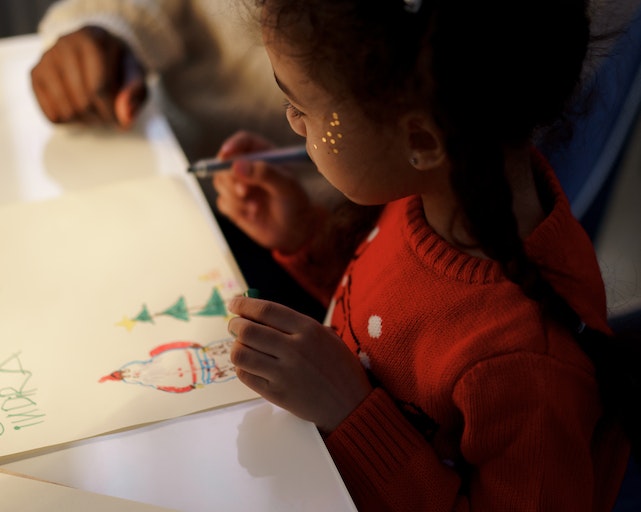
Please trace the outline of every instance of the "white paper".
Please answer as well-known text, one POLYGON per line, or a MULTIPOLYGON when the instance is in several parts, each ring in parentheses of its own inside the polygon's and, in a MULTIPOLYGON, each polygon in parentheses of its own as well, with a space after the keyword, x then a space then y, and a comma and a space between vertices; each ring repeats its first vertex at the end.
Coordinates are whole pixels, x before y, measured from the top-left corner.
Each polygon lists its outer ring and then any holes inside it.
POLYGON ((228 339, 226 301, 246 288, 225 243, 213 229, 184 177, 155 176, 68 194, 57 199, 0 207, 0 453, 0 457, 77 440, 104 433, 250 399, 257 396, 236 379, 224 346, 228 339))
POLYGON ((112 512, 116 510, 120 512, 170 512, 170 509, 155 506, 84 491, 0 471, 0 493, 3 512, 50 512, 54 511, 75 512, 112 512))

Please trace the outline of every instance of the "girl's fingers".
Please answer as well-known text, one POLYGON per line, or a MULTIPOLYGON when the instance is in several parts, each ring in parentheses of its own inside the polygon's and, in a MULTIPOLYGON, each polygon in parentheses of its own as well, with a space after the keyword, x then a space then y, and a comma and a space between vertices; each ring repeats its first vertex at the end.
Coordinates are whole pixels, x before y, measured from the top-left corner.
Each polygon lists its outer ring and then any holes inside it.
POLYGON ((245 222, 254 222, 258 214, 258 206, 257 201, 248 197, 248 191, 244 189, 239 192, 239 183, 229 180, 217 180, 215 187, 218 193, 216 204, 218 211, 243 227, 245 222))
POLYGON ((262 151, 269 149, 274 146, 265 139, 250 132, 246 131, 239 131, 228 138, 222 145, 217 156, 222 159, 227 159, 231 157, 247 153, 262 151))
POLYGON ((246 189, 244 192, 239 189, 237 180, 233 178, 230 171, 222 171, 215 173, 213 180, 213 185, 217 193, 217 206, 221 212, 229 216, 240 208, 245 195, 246 195, 246 189))
POLYGON ((231 171, 223 170, 214 173, 213 179, 212 183, 214 187, 219 195, 228 195, 232 193, 235 180, 232 176, 231 171))
POLYGON ((279 331, 270 326, 266 325, 241 317, 235 317, 230 320, 228 324, 228 330, 237 340, 245 346, 274 359, 278 359, 281 355, 283 338, 286 334, 279 331))
POLYGON ((270 355, 259 351, 245 344, 238 338, 232 345, 230 356, 230 360, 235 367, 243 372, 259 377, 267 382, 272 374, 273 376, 276 371, 277 359, 270 355))
POLYGON ((239 366, 236 366, 236 374, 239 380, 248 387, 254 391, 262 396, 264 396, 269 388, 269 381, 262 377, 253 374, 240 368, 239 366))
MULTIPOLYGON (((309 322, 310 318, 287 307, 277 303, 265 300, 246 297, 234 297, 228 304, 228 310, 240 317, 253 321, 255 324, 261 324, 286 334, 291 334, 303 331, 305 327, 309 322)), ((230 323, 236 320, 232 319, 230 323)))

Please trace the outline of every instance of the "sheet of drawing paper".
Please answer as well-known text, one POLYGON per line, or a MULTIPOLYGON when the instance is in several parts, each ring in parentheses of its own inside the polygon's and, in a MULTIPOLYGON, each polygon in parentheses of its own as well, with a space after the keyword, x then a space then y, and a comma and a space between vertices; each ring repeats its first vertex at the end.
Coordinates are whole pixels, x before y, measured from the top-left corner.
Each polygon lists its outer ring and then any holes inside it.
POLYGON ((255 394, 238 381, 230 361, 227 301, 245 289, 244 281, 210 212, 204 212, 203 199, 197 200, 192 176, 153 176, 66 194, 57 199, 0 206, 0 460, 7 456, 255 398, 255 394))
POLYGON ((170 509, 162 508, 155 506, 84 491, 16 475, 0 472, 0 493, 2 504, 2 510, 9 512, 13 511, 28 512, 50 512, 54 511, 75 512, 111 512, 115 511, 122 512, 170 512, 170 509))

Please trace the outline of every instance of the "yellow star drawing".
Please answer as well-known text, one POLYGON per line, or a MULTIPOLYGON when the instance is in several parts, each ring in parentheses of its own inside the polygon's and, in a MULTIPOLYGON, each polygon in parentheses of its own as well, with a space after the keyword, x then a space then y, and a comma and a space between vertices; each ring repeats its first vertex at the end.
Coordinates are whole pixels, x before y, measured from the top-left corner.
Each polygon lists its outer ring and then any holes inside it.
POLYGON ((116 323, 115 325, 117 326, 121 326, 126 328, 128 332, 131 332, 134 327, 136 323, 136 321, 127 317, 128 316, 123 316, 122 320, 116 323))

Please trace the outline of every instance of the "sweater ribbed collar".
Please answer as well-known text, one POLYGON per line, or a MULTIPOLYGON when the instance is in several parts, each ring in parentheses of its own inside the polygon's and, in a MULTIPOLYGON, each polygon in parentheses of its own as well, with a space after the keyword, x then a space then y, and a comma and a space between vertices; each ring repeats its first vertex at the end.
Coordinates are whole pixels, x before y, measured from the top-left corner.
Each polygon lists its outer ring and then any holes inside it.
MULTIPOLYGON (((412 250, 424 263, 443 276, 472 284, 484 284, 506 280, 498 263, 492 260, 473 256, 463 252, 451 245, 432 229, 425 218, 421 199, 418 195, 404 199, 406 220, 404 235, 412 250)), ((540 174, 553 200, 553 209, 527 238, 524 243, 526 252, 536 264, 546 266, 550 264, 549 253, 558 243, 560 234, 577 229, 569 224, 576 221, 571 216, 569 203, 553 171, 545 159, 536 151, 532 151, 532 160, 535 171, 540 174)))

